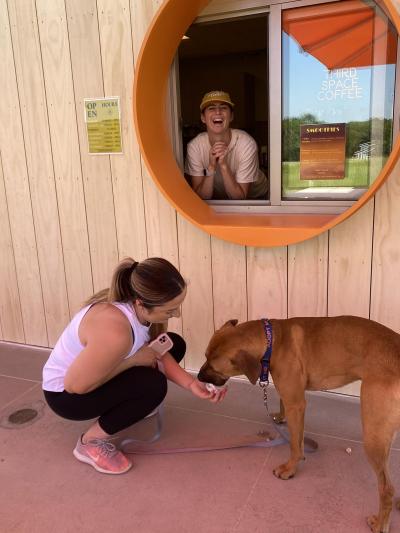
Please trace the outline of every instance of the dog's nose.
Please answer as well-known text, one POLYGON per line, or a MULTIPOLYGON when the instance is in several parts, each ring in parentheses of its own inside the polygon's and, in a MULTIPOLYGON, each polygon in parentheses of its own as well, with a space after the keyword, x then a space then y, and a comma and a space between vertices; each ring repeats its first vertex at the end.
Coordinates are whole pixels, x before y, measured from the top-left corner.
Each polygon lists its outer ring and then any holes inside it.
POLYGON ((203 382, 207 382, 207 377, 206 379, 205 373, 202 368, 201 368, 199 372, 198 373, 197 377, 199 381, 203 382))
POLYGON ((199 371, 197 377, 199 381, 207 383, 210 383, 216 386, 222 386, 226 384, 227 378, 224 378, 218 375, 211 369, 205 364, 199 371))

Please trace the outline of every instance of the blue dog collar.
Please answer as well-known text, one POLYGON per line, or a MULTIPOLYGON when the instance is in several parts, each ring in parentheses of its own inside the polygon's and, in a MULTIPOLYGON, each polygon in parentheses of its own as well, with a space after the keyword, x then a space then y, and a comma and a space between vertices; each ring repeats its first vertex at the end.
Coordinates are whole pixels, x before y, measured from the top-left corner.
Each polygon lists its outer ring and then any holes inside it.
POLYGON ((272 325, 268 319, 263 318, 262 321, 267 341, 267 347, 262 359, 261 362, 262 367, 260 377, 259 376, 260 383, 265 383, 263 382, 269 383, 269 377, 270 361, 272 353, 272 325))

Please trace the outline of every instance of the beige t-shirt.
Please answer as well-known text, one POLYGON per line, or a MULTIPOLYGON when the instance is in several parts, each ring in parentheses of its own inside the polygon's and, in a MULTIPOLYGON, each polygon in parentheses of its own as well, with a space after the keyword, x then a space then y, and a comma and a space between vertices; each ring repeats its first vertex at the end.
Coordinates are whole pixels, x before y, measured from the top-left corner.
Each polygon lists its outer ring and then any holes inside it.
MULTIPOLYGON (((226 157, 227 163, 238 183, 251 183, 248 196, 249 199, 260 198, 266 198, 268 188, 266 175, 259 169, 258 156, 258 148, 254 139, 243 130, 235 129, 231 129, 231 139, 226 157)), ((209 140, 207 131, 196 136, 193 140, 188 143, 186 160, 185 165, 185 173, 191 176, 205 176, 205 172, 209 165, 209 154, 211 146, 209 140)), ((214 188, 213 199, 228 199, 218 164, 214 178, 214 188)))

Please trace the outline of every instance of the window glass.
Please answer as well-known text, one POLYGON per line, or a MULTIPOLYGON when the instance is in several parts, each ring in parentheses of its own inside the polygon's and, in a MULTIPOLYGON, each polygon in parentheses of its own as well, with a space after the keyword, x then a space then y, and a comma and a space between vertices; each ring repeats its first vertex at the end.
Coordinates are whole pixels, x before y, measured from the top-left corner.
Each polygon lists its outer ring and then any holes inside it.
POLYGON ((320 199, 325 200, 356 199, 368 188, 378 175, 391 150, 396 56, 397 46, 397 33, 381 9, 373 3, 359 0, 351 0, 285 10, 282 19, 282 200, 320 199))

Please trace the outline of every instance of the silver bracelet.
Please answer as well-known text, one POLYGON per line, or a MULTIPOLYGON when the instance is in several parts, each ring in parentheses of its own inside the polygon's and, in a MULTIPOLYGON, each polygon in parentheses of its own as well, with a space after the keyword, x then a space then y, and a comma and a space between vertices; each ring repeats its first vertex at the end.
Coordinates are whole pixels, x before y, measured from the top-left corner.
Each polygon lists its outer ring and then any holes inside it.
POLYGON ((211 173, 208 169, 205 169, 205 176, 208 177, 214 177, 216 172, 214 169, 211 173))

